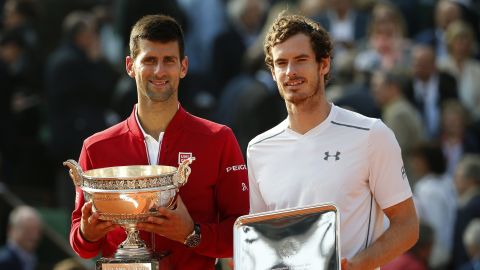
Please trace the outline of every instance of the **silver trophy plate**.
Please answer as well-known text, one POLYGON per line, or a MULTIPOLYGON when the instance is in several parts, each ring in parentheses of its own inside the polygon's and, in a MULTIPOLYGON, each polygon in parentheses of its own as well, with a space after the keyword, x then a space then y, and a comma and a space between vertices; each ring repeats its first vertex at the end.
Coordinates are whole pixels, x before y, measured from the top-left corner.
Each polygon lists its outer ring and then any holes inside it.
POLYGON ((252 214, 239 217, 234 226, 234 259, 235 269, 250 270, 334 270, 340 269, 339 226, 339 215, 337 207, 331 203, 312 206, 252 214))

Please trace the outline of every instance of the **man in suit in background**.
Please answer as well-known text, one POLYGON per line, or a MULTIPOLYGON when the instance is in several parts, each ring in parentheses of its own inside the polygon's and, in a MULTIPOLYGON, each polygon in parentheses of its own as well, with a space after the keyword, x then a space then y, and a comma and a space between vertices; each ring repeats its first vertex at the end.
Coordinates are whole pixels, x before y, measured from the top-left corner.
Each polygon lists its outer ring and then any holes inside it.
POLYGON ((8 241, 5 247, 0 250, 0 269, 31 270, 36 269, 37 261, 35 251, 41 237, 42 231, 42 224, 41 219, 38 213, 34 208, 27 206, 19 206, 10 213, 8 222, 7 237, 8 241))
POLYGON ((438 71, 437 68, 434 51, 432 47, 424 45, 419 45, 414 47, 412 53, 413 61, 413 78, 407 85, 405 95, 410 102, 415 105, 421 114, 426 127, 426 138, 437 138, 440 129, 441 105, 446 99, 458 99, 457 87, 457 83, 454 77, 446 73, 438 71))

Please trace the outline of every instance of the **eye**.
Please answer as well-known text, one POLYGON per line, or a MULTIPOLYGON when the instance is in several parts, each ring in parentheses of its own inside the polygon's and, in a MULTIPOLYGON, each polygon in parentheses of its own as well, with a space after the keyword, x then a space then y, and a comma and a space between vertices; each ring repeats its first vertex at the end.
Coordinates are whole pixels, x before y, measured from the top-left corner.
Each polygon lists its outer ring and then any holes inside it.
POLYGON ((143 63, 147 65, 151 65, 156 64, 156 59, 154 58, 147 58, 143 60, 143 63))
POLYGON ((176 58, 172 57, 165 57, 164 59, 164 63, 171 64, 176 63, 176 58))
POLYGON ((287 61, 283 60, 279 60, 275 62, 275 66, 282 67, 286 65, 287 63, 287 61))

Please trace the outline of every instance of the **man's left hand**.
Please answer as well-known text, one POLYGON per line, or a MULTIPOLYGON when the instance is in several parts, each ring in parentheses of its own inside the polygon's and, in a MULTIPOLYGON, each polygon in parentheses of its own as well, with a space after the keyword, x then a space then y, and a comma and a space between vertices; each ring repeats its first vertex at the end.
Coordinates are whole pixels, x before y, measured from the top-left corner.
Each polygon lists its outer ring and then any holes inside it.
POLYGON ((163 236, 169 239, 183 243, 188 235, 194 230, 194 223, 189 213, 180 196, 178 196, 177 207, 173 210, 168 209, 162 207, 158 209, 159 216, 149 217, 147 218, 146 222, 138 223, 137 225, 137 229, 155 233, 159 235, 163 236))

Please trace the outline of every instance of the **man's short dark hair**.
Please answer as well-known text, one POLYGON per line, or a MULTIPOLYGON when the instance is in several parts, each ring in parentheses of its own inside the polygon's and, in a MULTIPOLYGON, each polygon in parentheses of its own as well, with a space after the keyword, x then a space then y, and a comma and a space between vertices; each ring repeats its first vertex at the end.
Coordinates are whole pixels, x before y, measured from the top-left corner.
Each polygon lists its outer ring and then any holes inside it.
MULTIPOLYGON (((291 37, 299 33, 302 33, 310 37, 310 41, 312 48, 315 53, 316 61, 319 62, 325 58, 332 58, 332 54, 333 46, 332 41, 327 31, 317 23, 306 17, 298 15, 286 15, 282 12, 276 19, 270 28, 266 36, 264 44, 265 60, 266 65, 271 69, 273 69, 273 65, 272 48, 276 45, 282 43, 291 37)), ((329 80, 329 73, 325 75, 325 81, 329 80)))
POLYGON ((134 58, 139 54, 139 48, 138 44, 139 40, 144 39, 151 41, 167 42, 178 41, 180 58, 184 59, 184 35, 181 27, 176 20, 169 16, 165 15, 147 15, 138 20, 133 27, 130 36, 129 44, 131 57, 134 58))
POLYGON ((447 164, 446 163, 446 159, 439 143, 435 142, 421 142, 414 147, 412 151, 412 156, 417 156, 423 158, 432 173, 439 175, 445 173, 447 164))

